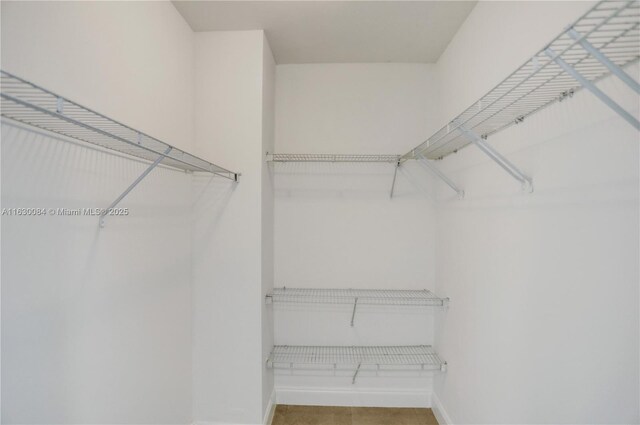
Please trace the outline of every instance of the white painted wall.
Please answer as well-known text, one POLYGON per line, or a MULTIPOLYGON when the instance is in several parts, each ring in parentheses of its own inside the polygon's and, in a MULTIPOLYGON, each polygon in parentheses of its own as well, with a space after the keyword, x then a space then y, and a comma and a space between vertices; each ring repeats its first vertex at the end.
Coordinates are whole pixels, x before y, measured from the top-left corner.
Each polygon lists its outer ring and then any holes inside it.
MULTIPOLYGON (((262 300, 274 288, 274 190, 273 177, 267 162, 261 162, 262 172, 262 226, 261 230, 262 246, 262 300)), ((273 152, 275 140, 275 98, 276 66, 274 58, 266 36, 263 33, 262 102, 262 153, 273 152)), ((263 302, 261 306, 262 320, 262 359, 267 359, 270 353, 274 343, 273 335, 274 331, 272 310, 263 302)), ((262 410, 267 417, 263 422, 268 424, 271 407, 275 401, 273 372, 266 368, 266 363, 263 362, 262 377, 262 410)))
MULTIPOLYGON (((465 201, 443 200, 438 212, 437 291, 452 298, 451 307, 438 327, 437 348, 449 363, 448 372, 435 383, 436 404, 447 413, 453 423, 639 423, 639 406, 638 227, 639 153, 637 132, 589 93, 580 93, 489 139, 490 143, 534 178, 535 193, 520 193, 518 183, 471 146, 439 164, 467 192, 465 201)), ((480 2, 438 63, 443 93, 457 93, 443 98, 443 107, 451 117, 481 95, 534 52, 589 6, 585 3, 504 3, 480 2)), ((625 85, 608 78, 599 85, 637 115, 637 98, 625 85)), ((629 71, 638 77, 636 66, 629 71)))
MULTIPOLYGON (((8 423, 171 423, 201 422, 262 423, 268 404, 272 379, 263 362, 270 343, 270 308, 265 308, 263 294, 272 286, 270 240, 273 236, 275 286, 429 288, 454 300, 437 327, 437 347, 451 366, 435 385, 438 404, 455 423, 536 422, 638 422, 638 134, 587 93, 581 93, 494 137, 489 141, 535 178, 535 194, 523 195, 511 178, 470 147, 439 164, 467 191, 466 201, 453 201, 439 185, 440 208, 433 207, 436 183, 411 163, 399 173, 394 200, 387 199, 393 168, 389 165, 263 165, 264 151, 271 150, 271 107, 273 63, 262 32, 205 33, 194 36, 168 2, 96 3, 2 3, 2 67, 160 138, 244 173, 238 186, 221 179, 195 178, 160 168, 126 199, 133 215, 111 221, 99 232, 94 218, 3 218, 2 227, 2 421, 8 423), (271 211, 271 178, 275 183, 275 202, 271 211), (274 215, 274 236, 268 226, 274 215)), ((281 65, 276 69, 275 152, 403 153, 502 79, 589 5, 577 2, 513 3, 482 2, 477 6, 436 66, 399 64, 281 65)), ((141 163, 3 124, 2 133, 2 206, 104 206, 146 167, 141 163)), ((360 309, 354 329, 347 326, 351 309, 274 307, 276 343, 431 343, 433 312, 360 309)), ((274 380, 285 401, 342 404, 428 405, 431 376, 362 376, 354 388, 348 376, 280 376, 274 380)), ((613 79, 601 86, 637 114, 637 98, 613 79)))
MULTIPOLYGON (((37 222, 8 218, 3 223, 3 295, 3 421, 31 423, 186 423, 195 420, 261 424, 272 392, 272 372, 265 369, 264 356, 272 344, 270 316, 262 297, 273 285, 273 195, 262 152, 273 147, 275 65, 263 32, 200 34, 196 38, 169 2, 89 3, 60 2, 56 3, 2 3, 3 68, 184 149, 243 172, 242 186, 214 177, 194 177, 168 170, 154 172, 125 200, 134 217, 114 221, 98 234, 94 220, 44 219, 37 222), (61 251, 59 243, 70 238, 74 245, 61 251), (29 257, 35 246, 38 257, 29 257)), ((45 199, 52 206, 105 206, 145 168, 145 164, 9 128, 3 131, 3 207, 39 205, 45 199), (55 161, 41 162, 52 155, 55 161)))
MULTIPOLYGON (((429 187, 430 175, 411 164, 398 174, 394 199, 389 200, 394 164, 273 164, 276 186, 275 219, 275 285, 292 287, 349 288, 434 288, 435 269, 436 214, 429 187)), ((276 91, 276 153, 402 153, 420 142, 437 124, 437 85, 434 66, 415 64, 278 65, 276 91)), ((351 307, 303 307, 273 305, 276 344, 359 345, 427 344, 432 342, 433 311, 359 308, 355 328, 350 328, 351 307)), ((364 372, 353 386, 350 373, 339 376, 290 376, 288 372, 276 372, 277 402, 317 404, 376 405, 428 405, 431 382, 431 376, 414 377, 401 374, 386 378, 373 378, 364 372)))
MULTIPOLYGON (((395 166, 388 164, 361 165, 319 164, 273 164, 276 180, 276 284, 291 286, 301 285, 327 287, 336 285, 356 287, 385 287, 389 284, 424 288, 432 283, 433 263, 423 258, 433 258, 433 247, 428 241, 435 228, 429 212, 431 203, 408 179, 415 175, 417 181, 423 182, 423 170, 406 168, 407 175, 399 173, 393 203, 388 198, 395 166)), ((370 153, 395 154, 407 151, 435 128, 437 85, 432 66, 415 64, 324 64, 320 65, 285 65, 277 67, 276 116, 276 151, 280 153, 370 153)))
POLYGON ((193 143, 193 32, 169 1, 92 2, 59 1, 55 2, 40 1, 27 2, 10 1, 1 3, 2 27, 2 69, 21 77, 151 135, 181 149, 189 150, 193 143))
POLYGON ((225 159, 229 168, 242 171, 241 184, 231 184, 215 179, 196 179, 194 198, 195 209, 193 259, 194 297, 193 408, 195 422, 251 424, 262 423, 268 398, 271 394, 269 372, 265 371, 264 345, 270 342, 267 332, 269 319, 262 307, 264 303, 263 293, 272 283, 269 244, 262 241, 269 238, 271 210, 270 190, 263 167, 264 157, 263 148, 271 143, 269 119, 273 108, 268 101, 273 84, 268 77, 273 70, 263 73, 263 69, 272 67, 262 31, 196 33, 195 81, 197 89, 195 98, 196 124, 196 152, 225 159))
MULTIPOLYGON (((2 422, 8 423, 186 423, 190 421, 191 319, 189 194, 190 178, 185 174, 166 169, 157 169, 122 202, 131 212, 129 217, 107 219, 106 228, 99 230, 97 217, 3 217, 2 224, 2 422)), ((4 124, 2 128, 2 207, 104 208, 148 166, 144 163, 107 154, 4 124)))
POLYGON ((439 108, 442 112, 440 127, 472 104, 524 63, 594 4, 594 1, 479 1, 437 62, 437 69, 442 96, 439 108))
MULTIPOLYGON (((191 348, 190 178, 183 173, 161 168, 153 172, 122 204, 132 209, 129 217, 108 220, 106 229, 98 230, 96 217, 2 217, 2 423, 188 423, 191 419, 191 348)), ((192 32, 169 2, 90 3, 66 2, 2 2, 2 68, 185 149, 192 144, 192 32)), ((2 124, 2 207, 105 207, 146 168, 147 164, 2 124)))

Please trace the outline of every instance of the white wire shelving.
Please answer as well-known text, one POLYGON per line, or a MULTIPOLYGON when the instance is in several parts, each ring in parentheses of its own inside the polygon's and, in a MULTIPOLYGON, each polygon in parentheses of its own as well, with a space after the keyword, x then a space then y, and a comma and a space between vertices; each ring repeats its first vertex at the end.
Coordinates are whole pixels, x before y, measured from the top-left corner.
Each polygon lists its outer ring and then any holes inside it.
MULTIPOLYGON (((640 85, 621 68, 637 61, 640 56, 640 4, 637 0, 629 1, 604 0, 598 3, 509 76, 476 102, 421 144, 401 157, 401 161, 425 158, 429 160, 441 159, 473 143, 491 156, 485 149, 492 149, 483 142, 490 136, 510 126, 521 122, 531 115, 554 103, 570 97, 578 90, 583 87, 588 89, 635 127, 640 130, 640 124, 636 118, 618 105, 593 84, 611 73, 616 75, 635 91, 640 94, 640 85)), ((509 163, 501 163, 504 158, 492 158, 520 181, 527 180, 526 176, 509 163)))
MULTIPOLYGON (((391 188, 393 194, 398 167, 407 160, 416 160, 445 183, 463 199, 464 191, 436 167, 434 161, 445 157, 471 144, 475 145, 508 173, 522 184, 523 188, 533 192, 532 179, 486 142, 488 137, 511 126, 522 122, 531 115, 553 104, 571 97, 581 88, 586 88, 633 126, 640 131, 640 120, 623 108, 597 87, 596 83, 612 73, 640 95, 640 84, 623 69, 629 65, 637 62, 640 57, 640 2, 636 0, 602 0, 568 27, 494 88, 422 143, 398 158, 391 188)), ((280 157, 281 161, 312 162, 335 162, 330 159, 339 155, 321 155, 303 154, 293 155, 273 154, 274 159, 280 157)), ((346 155, 341 162, 366 162, 361 159, 381 157, 376 155, 346 155)), ((395 162, 391 157, 370 162, 395 162)))
POLYGON ((400 160, 400 155, 383 155, 363 154, 359 155, 343 154, 267 154, 267 162, 278 162, 282 163, 289 162, 301 162, 340 163, 344 162, 367 163, 396 163, 400 160))
POLYGON ((445 306, 450 299, 438 297, 429 290, 398 290, 376 289, 330 289, 308 288, 284 288, 274 288, 267 296, 267 302, 280 303, 345 304, 353 305, 356 301, 360 305, 391 305, 414 306, 445 306))
POLYGON ((377 289, 341 289, 335 288, 331 289, 317 288, 274 288, 266 297, 266 303, 316 304, 342 304, 353 305, 350 324, 352 328, 355 323, 355 319, 358 306, 367 305, 390 306, 445 307, 449 305, 449 298, 438 297, 429 290, 399 290, 377 289))
POLYGON ((105 218, 116 205, 159 164, 183 171, 211 173, 237 182, 240 174, 226 169, 174 147, 168 144, 41 87, 5 71, 0 70, 0 114, 6 118, 64 136, 148 161, 150 165, 133 183, 104 210, 100 216, 100 226, 103 227, 105 218))
POLYGON ((353 384, 359 372, 364 370, 373 371, 445 371, 447 365, 429 345, 394 346, 304 346, 274 345, 267 362, 267 366, 276 369, 327 370, 354 370, 353 384))
POLYGON ((162 157, 160 163, 184 171, 212 173, 236 181, 239 174, 204 160, 112 119, 5 71, 0 71, 0 93, 1 101, 0 108, 2 116, 36 127, 78 140, 123 153, 152 162, 162 157))

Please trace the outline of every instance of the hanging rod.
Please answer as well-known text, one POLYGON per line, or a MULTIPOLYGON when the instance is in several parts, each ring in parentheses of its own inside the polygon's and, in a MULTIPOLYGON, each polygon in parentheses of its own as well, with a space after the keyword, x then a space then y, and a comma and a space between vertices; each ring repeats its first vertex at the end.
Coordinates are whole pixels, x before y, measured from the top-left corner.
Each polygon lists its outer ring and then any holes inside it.
POLYGON ((340 154, 271 154, 267 153, 267 162, 309 162, 340 163, 344 162, 373 163, 379 162, 388 163, 397 163, 401 155, 392 155, 340 154))
MULTIPOLYGON (((469 131, 483 139, 513 125, 521 122, 529 116, 556 102, 566 99, 583 87, 593 91, 590 85, 613 73, 633 89, 638 91, 638 83, 622 70, 625 66, 638 61, 640 54, 640 4, 637 0, 629 1, 612 1, 606 0, 598 3, 520 67, 475 103, 422 143, 401 157, 401 162, 416 158, 418 153, 429 159, 439 159, 456 152, 474 142, 474 138, 468 138, 469 131)), ((637 118, 606 101, 613 109, 638 129, 637 118)))
POLYGON ((42 129, 78 140, 137 157, 153 163, 161 157, 160 164, 184 171, 211 173, 237 182, 240 174, 211 163, 161 141, 52 92, 5 71, 0 70, 0 95, 1 99, 0 110, 2 116, 42 129))

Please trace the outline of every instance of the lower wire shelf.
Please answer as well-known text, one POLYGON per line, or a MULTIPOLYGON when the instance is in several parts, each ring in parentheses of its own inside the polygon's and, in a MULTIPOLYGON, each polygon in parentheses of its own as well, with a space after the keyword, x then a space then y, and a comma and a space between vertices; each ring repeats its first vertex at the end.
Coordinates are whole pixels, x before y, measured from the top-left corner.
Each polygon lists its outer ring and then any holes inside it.
POLYGON ((376 289, 346 289, 296 288, 282 287, 284 288, 275 288, 266 296, 267 302, 282 303, 308 303, 331 304, 352 304, 356 302, 360 305, 393 305, 416 306, 446 306, 450 299, 438 297, 429 290, 398 290, 376 289))
POLYGON ((359 372, 364 370, 377 371, 446 371, 447 363, 441 359, 431 346, 427 345, 393 346, 309 346, 275 345, 267 361, 267 367, 275 369, 326 370, 353 370, 354 374, 352 382, 353 384, 359 372))

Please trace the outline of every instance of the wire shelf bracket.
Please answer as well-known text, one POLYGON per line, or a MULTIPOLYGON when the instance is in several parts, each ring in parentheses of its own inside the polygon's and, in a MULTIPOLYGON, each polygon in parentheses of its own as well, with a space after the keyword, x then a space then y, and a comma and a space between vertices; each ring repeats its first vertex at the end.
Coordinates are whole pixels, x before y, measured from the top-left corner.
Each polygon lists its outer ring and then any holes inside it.
POLYGON ((137 179, 100 214, 99 224, 102 229, 105 225, 105 220, 111 210, 117 206, 121 200, 142 181, 171 151, 173 147, 168 147, 163 154, 158 157, 137 179))
POLYGON ((524 173, 517 167, 485 141, 484 139, 472 131, 467 129, 462 125, 460 125, 456 128, 463 134, 483 152, 514 178, 520 182, 524 190, 531 192, 533 191, 533 186, 532 179, 524 173))
POLYGON ((420 165, 421 165, 448 185, 452 190, 456 192, 459 199, 463 199, 465 194, 463 190, 458 187, 454 182, 438 169, 438 167, 434 165, 432 161, 426 158, 420 153, 416 153, 416 159, 420 165))
POLYGON ((181 150, 97 112, 5 71, 0 70, 0 112, 3 117, 70 138, 145 160, 151 164, 100 216, 100 226, 104 226, 104 219, 109 210, 117 204, 159 164, 187 172, 206 172, 238 182, 240 174, 226 169, 181 150))
POLYGON ((352 384, 355 384, 356 379, 361 367, 361 363, 358 363, 358 365, 352 379, 352 384))
POLYGON ((393 197, 396 180, 397 176, 398 168, 399 168, 401 164, 398 160, 394 169, 393 179, 390 191, 390 199, 394 198, 393 197))
MULTIPOLYGON (((581 84, 581 85, 592 93, 603 102, 638 130, 640 130, 640 122, 631 114, 614 101, 578 71, 564 60, 549 47, 545 51, 548 57, 561 67, 566 73, 570 75, 581 84)), ((594 55, 597 58, 603 59, 604 57, 598 51, 598 56, 594 55)))
POLYGON ((352 327, 354 327, 354 323, 355 319, 357 305, 358 301, 358 297, 357 296, 354 300, 353 310, 352 313, 350 325, 352 327))
POLYGON ((567 34, 576 41, 587 51, 609 69, 610 72, 614 74, 624 82, 637 93, 640 93, 640 84, 637 82, 599 50, 590 43, 584 36, 579 33, 572 27, 568 29, 567 34))

